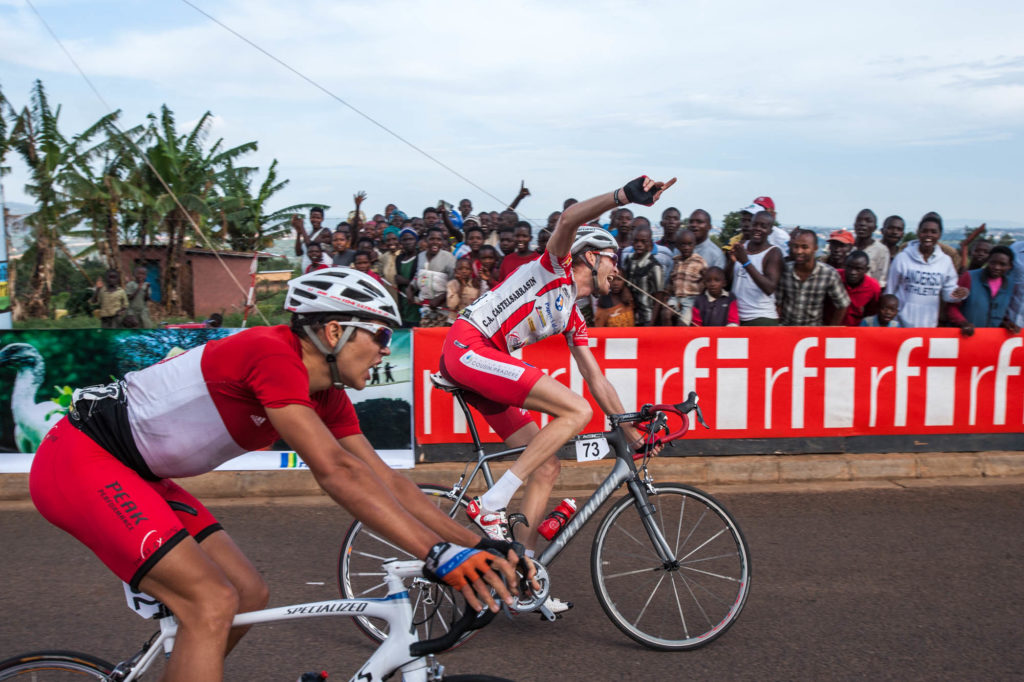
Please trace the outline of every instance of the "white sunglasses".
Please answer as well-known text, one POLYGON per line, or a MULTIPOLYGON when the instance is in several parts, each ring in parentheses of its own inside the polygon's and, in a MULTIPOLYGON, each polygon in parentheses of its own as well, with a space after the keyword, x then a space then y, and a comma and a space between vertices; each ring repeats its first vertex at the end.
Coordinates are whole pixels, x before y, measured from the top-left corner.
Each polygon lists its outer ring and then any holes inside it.
POLYGON ((388 348, 392 339, 393 331, 390 327, 386 325, 367 322, 353 321, 342 322, 338 320, 337 325, 342 326, 353 327, 367 331, 371 333, 375 342, 382 348, 388 348))

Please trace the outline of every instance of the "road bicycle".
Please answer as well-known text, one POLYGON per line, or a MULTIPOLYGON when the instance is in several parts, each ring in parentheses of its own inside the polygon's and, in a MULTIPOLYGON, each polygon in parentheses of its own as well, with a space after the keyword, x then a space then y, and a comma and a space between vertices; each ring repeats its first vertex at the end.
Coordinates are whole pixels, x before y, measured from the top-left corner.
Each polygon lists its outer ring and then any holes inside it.
MULTIPOLYGON (((680 483, 655 483, 646 465, 655 447, 681 439, 689 429, 691 412, 706 429, 696 393, 691 392, 683 404, 644 405, 639 412, 608 416, 611 431, 573 437, 578 461, 595 461, 613 453, 615 462, 606 479, 534 559, 543 590, 548 590, 548 568, 582 528, 624 483, 628 493, 613 503, 598 527, 592 545, 590 566, 593 586, 599 603, 612 622, 630 638, 652 649, 687 650, 703 646, 721 636, 738 619, 750 591, 751 565, 749 549, 739 525, 725 507, 706 492, 680 483), (618 425, 632 423, 646 435, 642 453, 633 452, 618 425), (674 432, 668 429, 669 414, 681 424, 674 432)), ((383 556, 406 556, 402 550, 358 521, 349 527, 340 550, 338 574, 341 595, 351 598, 378 595, 385 587, 375 566, 383 556)), ((466 519, 467 491, 481 472, 488 488, 494 484, 489 461, 518 456, 524 447, 486 454, 462 391, 436 373, 431 378, 436 388, 450 392, 464 413, 477 458, 452 486, 421 485, 422 490, 452 518, 466 519)), ((461 613, 451 591, 424 581, 417 584, 413 600, 417 617, 416 626, 426 634, 445 630, 461 613)), ((388 636, 389 627, 366 614, 354 621, 370 637, 380 642, 388 636)), ((530 600, 524 606, 554 621, 550 611, 530 600)))
MULTIPOLYGON (((422 579, 423 562, 418 560, 389 560, 380 567, 386 586, 386 594, 379 598, 341 599, 290 605, 237 614, 233 626, 245 626, 291 620, 332 616, 351 617, 370 616, 388 623, 392 635, 386 639, 352 678, 352 682, 375 682, 386 679, 397 671, 404 682, 510 682, 501 678, 482 675, 447 675, 435 655, 452 647, 466 633, 477 630, 490 622, 495 614, 485 609, 479 613, 465 608, 461 616, 443 636, 422 641, 413 625, 413 608, 406 582, 422 579)), ((91 679, 109 682, 131 682, 141 679, 161 654, 170 655, 178 628, 175 617, 161 604, 144 593, 134 592, 125 585, 129 606, 141 615, 158 620, 159 630, 134 655, 115 665, 88 654, 56 650, 28 653, 0 662, 0 680, 50 681, 91 679)))

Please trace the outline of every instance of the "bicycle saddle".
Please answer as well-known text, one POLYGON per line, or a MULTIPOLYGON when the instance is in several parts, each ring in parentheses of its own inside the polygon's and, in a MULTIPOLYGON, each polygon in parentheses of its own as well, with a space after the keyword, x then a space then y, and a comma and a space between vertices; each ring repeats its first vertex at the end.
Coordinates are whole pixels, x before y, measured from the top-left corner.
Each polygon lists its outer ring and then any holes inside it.
POLYGON ((462 387, 456 385, 446 378, 439 372, 437 372, 430 375, 430 379, 435 388, 451 393, 454 393, 462 390, 462 387))

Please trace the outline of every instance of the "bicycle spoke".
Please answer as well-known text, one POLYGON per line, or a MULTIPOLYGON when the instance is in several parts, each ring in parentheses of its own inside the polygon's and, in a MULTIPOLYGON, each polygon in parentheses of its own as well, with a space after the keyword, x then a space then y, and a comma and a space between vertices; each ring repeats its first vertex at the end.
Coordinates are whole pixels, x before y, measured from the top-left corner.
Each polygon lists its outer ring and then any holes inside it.
POLYGON ((634 627, 638 626, 639 622, 642 618, 661 584, 664 581, 665 575, 662 576, 655 585, 643 607, 633 623, 634 627))
POLYGON ((725 580, 737 583, 741 582, 736 578, 694 568, 687 566, 685 569, 693 573, 697 573, 711 577, 719 578, 725 580))
POLYGON ((692 550, 685 556, 679 560, 684 560, 691 556, 705 546, 720 536, 728 529, 724 528, 709 538, 704 542, 692 550))
POLYGON ((711 619, 709 618, 700 601, 694 593, 690 585, 690 581, 680 574, 679 576, 683 583, 686 587, 693 601, 697 608, 704 617, 705 621, 710 625, 712 625, 711 619))
POLYGON ((707 514, 706 508, 696 523, 690 530, 686 538, 683 542, 681 546, 685 547, 689 543, 690 539, 694 534, 697 530, 700 525, 703 521, 707 514))
POLYGON ((370 587, 359 592, 354 595, 356 597, 363 597, 382 588, 386 590, 386 582, 381 582, 377 584, 370 587))
POLYGON ((676 605, 681 623, 683 627, 684 634, 687 638, 690 636, 685 616, 677 587, 673 579, 671 583, 676 602, 676 605))
MULTIPOLYGON (((392 549, 406 556, 413 556, 385 538, 372 532, 373 531, 366 530, 367 535, 371 538, 392 549)), ((357 554, 380 561, 384 561, 395 557, 380 556, 371 554, 364 551, 358 551, 357 554)))
POLYGON ((620 532, 631 540, 638 545, 647 549, 654 549, 648 544, 646 544, 624 528, 618 525, 617 528, 620 532))
POLYGON ((646 568, 613 574, 605 574, 604 577, 608 579, 615 578, 631 576, 646 573, 651 573, 657 570, 657 568, 646 568))

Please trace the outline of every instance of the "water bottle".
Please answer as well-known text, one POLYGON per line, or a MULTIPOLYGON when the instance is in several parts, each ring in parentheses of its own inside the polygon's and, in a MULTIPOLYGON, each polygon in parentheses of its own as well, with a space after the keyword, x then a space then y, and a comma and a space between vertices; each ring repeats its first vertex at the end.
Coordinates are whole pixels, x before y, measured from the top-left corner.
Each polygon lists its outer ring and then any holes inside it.
POLYGON ((560 503, 553 511, 549 513, 540 525, 538 531, 546 540, 551 540, 567 522, 577 510, 576 501, 574 498, 565 498, 560 503))
POLYGON ((308 672, 301 674, 296 682, 321 682, 329 677, 327 671, 321 671, 319 672, 308 672))

